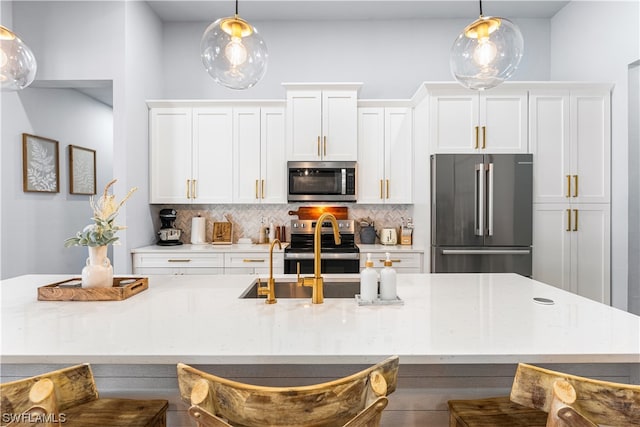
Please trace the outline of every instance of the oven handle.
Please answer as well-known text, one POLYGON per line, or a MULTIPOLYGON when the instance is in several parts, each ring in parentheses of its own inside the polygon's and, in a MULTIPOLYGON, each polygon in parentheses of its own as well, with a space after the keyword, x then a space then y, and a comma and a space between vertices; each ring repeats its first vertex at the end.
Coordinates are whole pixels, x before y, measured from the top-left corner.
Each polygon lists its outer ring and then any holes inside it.
MULTIPOLYGON (((321 253, 321 259, 344 260, 359 260, 360 256, 360 253, 321 253)), ((295 260, 314 259, 314 253, 293 253, 289 252, 284 254, 284 260, 295 260)))

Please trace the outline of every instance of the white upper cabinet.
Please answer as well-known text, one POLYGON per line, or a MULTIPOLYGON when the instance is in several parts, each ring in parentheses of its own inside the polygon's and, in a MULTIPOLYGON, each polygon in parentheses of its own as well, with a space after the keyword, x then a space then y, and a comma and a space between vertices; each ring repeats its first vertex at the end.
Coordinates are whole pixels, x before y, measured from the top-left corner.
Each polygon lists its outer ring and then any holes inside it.
POLYGON ((231 167, 232 117, 230 108, 168 108, 151 108, 150 115, 150 203, 223 203, 231 201, 230 180, 231 167))
POLYGON ((287 160, 295 160, 310 161, 314 160, 353 161, 357 160, 357 91, 360 84, 350 84, 340 85, 336 88, 310 88, 310 85, 284 84, 287 88, 287 120, 286 145, 287 160))
POLYGON ((534 202, 545 203, 610 203, 610 153, 611 149, 610 102, 610 95, 607 88, 574 90, 532 90, 530 96, 530 134, 531 148, 534 155, 534 202))
POLYGON ((412 203, 412 189, 413 175, 412 112, 411 108, 399 107, 360 107, 358 113, 358 203, 380 204, 385 203, 407 204, 412 203))
POLYGON ((207 108, 194 108, 193 113, 194 128, 193 171, 193 179, 191 195, 192 203, 228 203, 232 201, 232 143, 233 139, 232 116, 232 107, 209 107, 207 108))
POLYGON ((191 203, 190 190, 192 175, 192 108, 155 108, 150 110, 149 120, 150 148, 150 203, 191 203))
POLYGON ((276 107, 246 107, 244 108, 234 108, 234 181, 233 200, 237 203, 286 203, 285 130, 284 123, 285 117, 284 108, 276 107))
POLYGON ((432 152, 437 153, 528 153, 527 132, 527 106, 528 93, 526 89, 512 88, 495 88, 485 92, 477 92, 454 86, 430 88, 430 135, 432 152))

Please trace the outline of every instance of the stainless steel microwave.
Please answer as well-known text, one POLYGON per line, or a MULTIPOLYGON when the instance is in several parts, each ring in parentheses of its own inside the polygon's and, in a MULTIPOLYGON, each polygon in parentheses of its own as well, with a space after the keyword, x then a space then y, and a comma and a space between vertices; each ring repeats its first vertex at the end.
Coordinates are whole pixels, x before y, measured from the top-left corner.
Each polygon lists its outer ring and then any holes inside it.
POLYGON ((288 202, 305 201, 338 201, 355 202, 357 198, 357 162, 327 161, 288 161, 288 202))

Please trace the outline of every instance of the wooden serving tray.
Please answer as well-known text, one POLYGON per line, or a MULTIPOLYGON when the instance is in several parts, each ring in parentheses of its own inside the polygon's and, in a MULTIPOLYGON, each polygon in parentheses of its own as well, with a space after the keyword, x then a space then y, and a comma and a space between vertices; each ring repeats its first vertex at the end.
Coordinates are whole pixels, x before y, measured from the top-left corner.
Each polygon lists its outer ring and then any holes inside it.
POLYGON ((74 278, 59 282, 43 286, 38 288, 38 300, 43 301, 121 301, 148 289, 148 277, 113 277, 113 286, 110 288, 81 288, 81 278, 74 278))

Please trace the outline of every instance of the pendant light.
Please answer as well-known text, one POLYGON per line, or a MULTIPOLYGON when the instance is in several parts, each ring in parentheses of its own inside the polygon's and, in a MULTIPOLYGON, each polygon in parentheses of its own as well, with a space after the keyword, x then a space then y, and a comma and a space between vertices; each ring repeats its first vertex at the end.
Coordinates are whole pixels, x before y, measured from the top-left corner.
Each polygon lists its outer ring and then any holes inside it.
POLYGON ((217 83, 232 89, 247 89, 259 82, 266 72, 268 54, 266 44, 256 28, 238 16, 238 0, 236 0, 236 14, 232 17, 222 18, 209 25, 202 37, 200 47, 202 60, 206 70, 217 83))
POLYGON ((2 91, 15 91, 23 89, 30 85, 35 78, 37 67, 37 63, 35 57, 29 47, 18 38, 15 33, 5 27, 0 25, 0 82, 2 91))
POLYGON ((450 65, 453 76, 459 83, 468 88, 478 90, 488 89, 496 86, 510 78, 517 68, 522 58, 524 45, 522 35, 517 26, 507 19, 496 17, 484 17, 482 11, 482 0, 480 0, 480 17, 465 28, 455 41, 451 50, 450 65))

